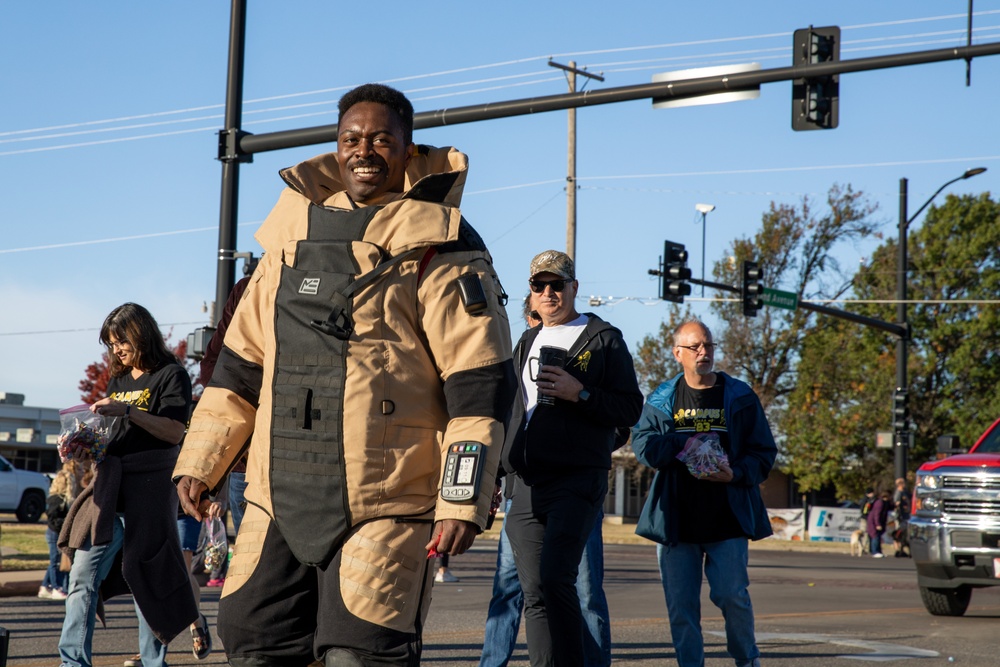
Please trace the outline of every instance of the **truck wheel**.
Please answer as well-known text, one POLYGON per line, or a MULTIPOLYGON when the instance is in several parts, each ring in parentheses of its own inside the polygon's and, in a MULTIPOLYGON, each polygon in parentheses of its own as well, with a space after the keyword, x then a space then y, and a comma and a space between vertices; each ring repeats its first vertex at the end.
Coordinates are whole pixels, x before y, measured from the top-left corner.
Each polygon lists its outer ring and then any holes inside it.
POLYGON ((45 498, 39 491, 27 491, 24 494, 20 503, 15 512, 17 520, 22 523, 35 523, 39 521, 45 509, 45 498))
POLYGON ((920 594, 923 603, 929 614, 943 616, 962 616, 966 611, 971 600, 972 588, 966 585, 962 585, 955 588, 928 588, 920 585, 920 594))

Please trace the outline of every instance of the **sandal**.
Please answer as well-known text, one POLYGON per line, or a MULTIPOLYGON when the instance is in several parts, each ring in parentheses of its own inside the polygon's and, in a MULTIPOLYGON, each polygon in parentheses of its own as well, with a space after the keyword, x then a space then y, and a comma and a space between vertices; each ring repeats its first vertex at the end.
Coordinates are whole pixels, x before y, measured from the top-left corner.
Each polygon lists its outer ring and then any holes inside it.
POLYGON ((203 614, 199 614, 199 618, 197 622, 197 627, 190 629, 193 642, 193 648, 192 652, 195 658, 199 660, 204 660, 209 656, 212 650, 212 640, 207 619, 203 614))

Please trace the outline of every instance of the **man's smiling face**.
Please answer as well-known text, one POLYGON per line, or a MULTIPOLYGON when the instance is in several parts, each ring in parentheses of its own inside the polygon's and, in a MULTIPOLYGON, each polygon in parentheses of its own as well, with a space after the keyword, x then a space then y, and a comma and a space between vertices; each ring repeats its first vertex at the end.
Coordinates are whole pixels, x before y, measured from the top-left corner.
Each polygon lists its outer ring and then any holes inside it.
POLYGON ((365 203, 386 193, 403 191, 406 167, 410 157, 412 144, 405 143, 402 124, 396 113, 388 107, 375 102, 361 102, 350 107, 340 120, 338 130, 338 160, 341 178, 347 192, 356 202, 365 203))

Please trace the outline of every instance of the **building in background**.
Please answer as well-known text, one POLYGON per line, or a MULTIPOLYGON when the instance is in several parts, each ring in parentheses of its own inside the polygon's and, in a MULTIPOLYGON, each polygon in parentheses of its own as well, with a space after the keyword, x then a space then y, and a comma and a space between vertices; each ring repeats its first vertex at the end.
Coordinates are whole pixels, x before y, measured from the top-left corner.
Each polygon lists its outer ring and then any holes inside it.
POLYGON ((18 469, 48 473, 54 473, 59 470, 60 464, 56 443, 60 428, 59 410, 55 408, 32 407, 24 405, 25 395, 0 391, 0 453, 18 469))

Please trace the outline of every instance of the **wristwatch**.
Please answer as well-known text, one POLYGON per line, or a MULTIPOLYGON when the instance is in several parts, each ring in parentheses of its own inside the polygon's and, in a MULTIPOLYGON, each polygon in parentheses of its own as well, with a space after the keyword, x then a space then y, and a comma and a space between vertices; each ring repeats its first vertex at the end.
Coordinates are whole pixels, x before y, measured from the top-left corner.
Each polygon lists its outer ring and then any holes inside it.
POLYGON ((591 393, 585 388, 579 392, 578 397, 579 402, 586 402, 591 398, 591 393))

